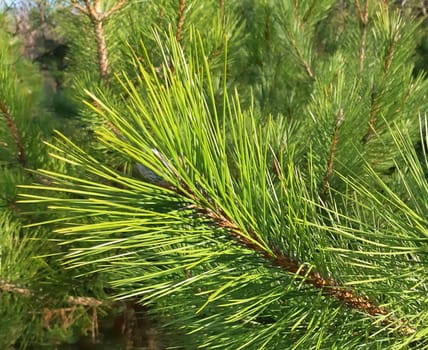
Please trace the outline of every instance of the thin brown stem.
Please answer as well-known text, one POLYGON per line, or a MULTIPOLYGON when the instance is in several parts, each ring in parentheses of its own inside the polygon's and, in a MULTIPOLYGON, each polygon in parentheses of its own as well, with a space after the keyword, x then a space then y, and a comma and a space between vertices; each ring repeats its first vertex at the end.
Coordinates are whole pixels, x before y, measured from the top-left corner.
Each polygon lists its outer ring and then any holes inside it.
POLYGON ((180 0, 179 3, 179 8, 177 20, 177 27, 176 36, 176 40, 179 41, 181 40, 183 27, 184 21, 184 15, 186 4, 186 0, 180 0))
POLYGON ((361 40, 359 56, 359 69, 360 75, 363 71, 364 67, 365 53, 366 43, 367 33, 367 29, 366 25, 363 25, 361 36, 361 40))
POLYGON ((75 8, 82 12, 82 13, 87 15, 89 14, 88 9, 84 7, 76 0, 71 0, 71 2, 75 8))
MULTIPOLYGON (((28 297, 32 297, 36 296, 36 293, 29 289, 18 286, 15 284, 7 282, 3 280, 0 280, 0 291, 14 293, 22 295, 28 297)), ((104 303, 99 300, 92 297, 83 297, 69 296, 67 299, 67 304, 72 305, 78 305, 82 306, 97 307, 104 303)))
POLYGON ((100 76, 103 81, 107 81, 109 76, 109 68, 108 53, 103 24, 103 21, 94 21, 94 29, 96 40, 97 47, 98 61, 100 76))
POLYGON ((98 19, 98 17, 101 13, 101 4, 100 0, 93 0, 93 6, 91 6, 91 4, 89 0, 83 0, 91 18, 94 19, 98 19))
POLYGON ((160 28, 164 19, 165 13, 165 0, 164 0, 161 5, 159 13, 159 26, 160 28))
POLYGON ((339 134, 340 128, 343 122, 343 110, 340 108, 336 118, 336 124, 332 142, 330 150, 328 163, 324 178, 323 185, 323 190, 321 194, 321 199, 325 199, 328 193, 330 186, 331 177, 333 173, 335 159, 337 150, 337 146, 339 138, 339 134))
POLYGON ((296 54, 305 70, 305 71, 309 77, 309 78, 313 79, 314 77, 313 71, 312 70, 309 64, 304 58, 299 48, 298 47, 295 39, 294 36, 290 30, 288 30, 288 35, 292 46, 296 54))
MULTIPOLYGON (((370 117, 367 131, 362 141, 366 145, 374 134, 377 117, 380 107, 378 100, 378 95, 376 89, 376 85, 374 82, 373 84, 371 96, 371 106, 370 117)), ((391 34, 391 36, 387 52, 384 60, 382 80, 381 86, 382 86, 386 78, 391 66, 395 51, 399 36, 398 29, 391 34)))
POLYGON ((296 23, 299 17, 299 2, 298 0, 294 0, 294 7, 293 5, 294 13, 294 20, 296 23))
POLYGON ((399 34, 396 30, 392 35, 385 59, 383 71, 384 78, 388 72, 390 68, 395 51, 396 46, 398 41, 399 34))
POLYGON ((127 0, 121 0, 117 3, 109 10, 103 15, 103 19, 106 18, 110 17, 112 15, 116 12, 118 11, 125 5, 126 1, 127 0))
POLYGON ((26 158, 23 144, 16 124, 13 117, 12 116, 9 109, 5 103, 4 101, 0 100, 0 111, 4 116, 6 120, 7 125, 9 129, 15 144, 18 151, 18 162, 24 167, 26 166, 27 162, 26 158))
POLYGON ((225 4, 224 0, 219 0, 219 4, 220 10, 222 17, 224 16, 225 4))
POLYGON ((355 4, 360 24, 361 30, 360 52, 359 53, 359 70, 360 74, 361 74, 364 68, 365 55, 366 47, 367 34, 368 18, 369 0, 365 0, 364 9, 362 12, 360 2, 359 0, 355 0, 355 4))
MULTIPOLYGON (((300 49, 297 44, 294 34, 290 28, 287 28, 287 33, 288 37, 296 55, 300 61, 301 64, 304 68, 307 75, 312 79, 314 78, 314 75, 309 63, 308 62, 303 56, 303 55, 300 49)), ((299 2, 298 0, 294 0, 294 28, 298 28, 300 29, 302 28, 302 24, 300 20, 299 9, 299 2)))
POLYGON ((367 144, 368 142, 372 137, 374 133, 376 120, 379 109, 380 108, 377 102, 377 92, 376 85, 377 84, 373 83, 371 95, 371 106, 369 123, 367 131, 362 141, 363 144, 367 144))

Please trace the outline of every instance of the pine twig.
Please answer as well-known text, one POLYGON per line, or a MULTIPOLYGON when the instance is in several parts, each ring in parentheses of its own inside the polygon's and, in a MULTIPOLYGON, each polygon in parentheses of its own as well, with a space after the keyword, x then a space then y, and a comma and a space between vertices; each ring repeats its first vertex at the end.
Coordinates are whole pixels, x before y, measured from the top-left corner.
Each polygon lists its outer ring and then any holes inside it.
POLYGON ((370 140, 374 133, 376 120, 378 111, 379 110, 379 106, 376 101, 377 97, 377 92, 376 85, 377 84, 373 83, 371 95, 371 106, 369 123, 367 131, 362 141, 363 144, 367 144, 369 140, 370 140))
MULTIPOLYGON (((301 51, 297 45, 297 43, 293 33, 292 32, 288 27, 287 29, 287 34, 289 38, 291 44, 294 50, 296 55, 299 59, 306 72, 306 73, 312 80, 314 77, 314 75, 310 66, 308 62, 303 56, 302 52, 301 51)), ((296 29, 297 27, 301 28, 301 24, 299 20, 299 2, 298 0, 294 0, 294 7, 293 5, 294 13, 294 22, 296 29)))
POLYGON ((296 54, 305 70, 309 78, 314 79, 314 75, 312 70, 309 64, 304 58, 300 50, 297 45, 296 41, 293 34, 292 34, 290 30, 287 30, 288 35, 293 48, 296 54))
POLYGON ((361 38, 359 58, 359 70, 360 74, 361 74, 364 68, 365 55, 366 45, 367 34, 368 16, 368 8, 369 0, 365 0, 364 9, 362 12, 360 2, 359 0, 355 0, 355 4, 361 28, 361 38))
POLYGON ((104 30, 102 21, 96 21, 94 24, 94 30, 96 38, 98 58, 99 68, 101 80, 107 81, 109 76, 109 65, 107 47, 104 30))
POLYGON ((30 296, 34 294, 28 289, 19 287, 13 284, 0 280, 0 290, 6 292, 11 292, 19 294, 26 296, 30 296))
POLYGON ((103 15, 103 19, 106 18, 108 18, 113 14, 118 11, 125 5, 126 1, 127 0, 121 0, 117 3, 109 10, 103 15))
MULTIPOLYGON (((373 135, 375 130, 375 126, 378 112, 380 107, 377 101, 377 92, 376 85, 377 84, 373 83, 371 95, 371 105, 370 118, 368 128, 366 133, 362 141, 365 145, 373 135)), ((383 69, 383 75, 382 82, 384 82, 391 65, 395 50, 398 39, 398 32, 394 32, 392 35, 385 59, 383 69)))
POLYGON ((225 13, 224 12, 225 3, 224 0, 219 0, 219 4, 221 12, 221 13, 225 13))
POLYGON ((16 124, 7 106, 3 100, 0 100, 0 111, 4 116, 6 120, 9 129, 18 151, 18 162, 24 167, 26 166, 27 162, 26 158, 23 144, 16 124))
POLYGON ((338 4, 339 9, 337 10, 339 11, 338 18, 338 24, 337 37, 338 39, 339 35, 343 33, 345 29, 345 5, 344 0, 340 0, 338 4))
POLYGON ((225 14, 225 1, 223 0, 219 0, 220 15, 221 17, 223 27, 224 27, 226 19, 225 14))
MULTIPOLYGON (((28 297, 36 296, 36 294, 31 290, 27 288, 20 287, 12 283, 9 283, 3 280, 0 280, 0 291, 14 293, 22 295, 28 297)), ((67 303, 70 305, 75 305, 93 307, 97 307, 103 304, 103 302, 99 300, 92 297, 81 297, 69 296, 67 299, 67 303)))
POLYGON ((163 0, 160 8, 159 15, 159 27, 161 27, 163 21, 165 16, 165 4, 166 0, 163 0))
MULTIPOLYGON (((73 6, 84 14, 88 15, 89 14, 88 9, 84 7, 81 5, 80 4, 77 0, 71 0, 71 2, 73 6)), ((87 4, 86 2, 85 4, 87 4)))
POLYGON ((391 65, 395 50, 398 39, 399 34, 398 32, 394 32, 391 39, 390 40, 390 44, 388 48, 387 55, 386 53, 383 71, 384 78, 388 72, 391 65))
POLYGON ((325 199, 329 190, 331 177, 333 173, 334 165, 334 161, 336 156, 337 146, 339 135, 340 128, 343 122, 343 110, 340 108, 336 118, 336 124, 330 151, 328 163, 324 178, 323 186, 323 190, 321 196, 322 199, 325 199))
POLYGON ((177 20, 177 27, 176 36, 176 40, 179 41, 181 40, 182 33, 184 21, 184 15, 186 4, 186 0, 180 0, 179 4, 179 8, 177 20))
POLYGON ((299 16, 299 0, 294 0, 293 8, 294 12, 294 18, 296 22, 299 16))

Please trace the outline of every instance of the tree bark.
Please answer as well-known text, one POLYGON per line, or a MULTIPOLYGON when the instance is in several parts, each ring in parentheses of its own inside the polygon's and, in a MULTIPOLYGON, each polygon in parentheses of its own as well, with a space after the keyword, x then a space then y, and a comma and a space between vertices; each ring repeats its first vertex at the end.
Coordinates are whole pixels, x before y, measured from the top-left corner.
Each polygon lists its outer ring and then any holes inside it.
POLYGON ((104 29, 102 20, 94 20, 94 28, 96 39, 98 57, 100 76, 103 81, 107 81, 109 74, 109 64, 108 60, 107 47, 104 29))

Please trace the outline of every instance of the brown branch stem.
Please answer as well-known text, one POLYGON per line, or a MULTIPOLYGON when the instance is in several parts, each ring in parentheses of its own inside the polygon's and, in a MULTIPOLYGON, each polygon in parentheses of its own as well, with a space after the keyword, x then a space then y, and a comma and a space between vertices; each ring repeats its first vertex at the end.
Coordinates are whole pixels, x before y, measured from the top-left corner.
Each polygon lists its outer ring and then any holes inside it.
POLYGON ((334 166, 334 162, 336 155, 337 149, 337 145, 339 138, 339 134, 340 128, 343 122, 343 110, 340 108, 336 118, 336 124, 332 142, 330 150, 328 163, 324 178, 323 185, 323 190, 321 194, 321 198, 324 199, 326 198, 330 185, 331 175, 332 177, 334 166))
POLYGON ((103 19, 109 18, 110 16, 119 10, 125 5, 126 1, 127 0, 121 0, 117 3, 109 10, 103 15, 103 19))
POLYGON ((89 14, 88 9, 79 4, 80 3, 76 0, 71 0, 71 2, 75 8, 82 12, 83 14, 87 15, 89 14))
POLYGON ((308 62, 304 59, 302 54, 300 50, 297 45, 296 41, 293 34, 292 34, 290 30, 288 30, 288 35, 291 43, 296 54, 305 70, 309 78, 313 79, 314 77, 313 71, 312 70, 308 62))
POLYGON ((399 39, 399 35, 398 28, 396 31, 392 33, 392 38, 391 36, 390 41, 385 59, 383 71, 383 77, 385 78, 390 68, 395 51, 396 46, 399 39))
POLYGON ((23 144, 16 124, 7 106, 4 101, 0 100, 0 111, 4 116, 13 139, 18 151, 18 162, 24 167, 26 166, 27 162, 26 158, 23 144))
POLYGON ((163 0, 160 8, 159 15, 159 27, 161 27, 165 16, 165 0, 163 0))
POLYGON ((176 36, 176 40, 179 41, 181 40, 183 27, 184 21, 184 15, 186 3, 186 0, 180 0, 179 4, 179 8, 177 20, 177 27, 176 36))
POLYGON ((368 17, 368 8, 369 0, 365 0, 364 9, 362 12, 360 2, 359 0, 355 0, 355 4, 357 12, 358 17, 360 22, 361 30, 361 40, 360 44, 359 63, 359 70, 360 74, 361 74, 364 68, 365 55, 367 35, 368 17))
MULTIPOLYGON (((367 131, 362 141, 366 145, 370 139, 373 135, 375 131, 375 126, 377 117, 380 107, 378 100, 378 95, 375 82, 373 83, 371 95, 371 104, 370 117, 367 131)), ((383 74, 381 87, 384 83, 391 66, 395 50, 398 41, 399 33, 395 31, 392 35, 385 58, 383 69, 383 74)), ((383 95, 381 91, 380 96, 383 95)))
MULTIPOLYGON (((12 283, 7 282, 3 280, 0 280, 0 291, 14 293, 22 295, 26 297, 30 297, 35 296, 35 293, 31 290, 27 288, 20 287, 12 283)), ((75 305, 91 307, 97 307, 103 304, 103 302, 99 300, 92 297, 81 297, 69 296, 67 299, 67 303, 70 305, 75 305)))
POLYGON ((94 30, 96 39, 98 59, 100 76, 103 81, 107 81, 109 74, 109 68, 108 53, 104 30, 103 25, 103 21, 96 20, 94 23, 94 30))
POLYGON ((377 92, 376 85, 377 84, 373 83, 371 95, 371 103, 370 116, 368 128, 366 133, 362 141, 363 144, 367 144, 368 142, 372 137, 374 133, 376 120, 379 109, 380 108, 377 102, 377 92))

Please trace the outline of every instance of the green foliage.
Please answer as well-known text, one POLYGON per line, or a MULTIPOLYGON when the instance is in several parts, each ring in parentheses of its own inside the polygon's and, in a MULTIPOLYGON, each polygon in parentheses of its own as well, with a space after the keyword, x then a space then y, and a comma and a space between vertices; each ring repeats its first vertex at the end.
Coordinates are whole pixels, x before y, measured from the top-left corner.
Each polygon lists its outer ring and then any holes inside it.
POLYGON ((427 214, 428 205, 427 102, 427 82, 422 69, 416 74, 414 65, 421 24, 404 5, 357 1, 247 1, 129 2, 105 23, 111 75, 107 80, 100 79, 93 25, 87 17, 67 6, 49 13, 59 22, 56 29, 69 45, 62 97, 74 107, 68 115, 78 114, 80 123, 66 124, 51 114, 39 74, 24 60, 13 70, 9 64, 19 56, 16 48, 10 49, 10 35, 0 46, 0 94, 18 130, 26 160, 19 158, 19 144, 6 112, 0 133, 8 152, 2 153, 0 239, 0 294, 6 324, 1 346, 72 342, 95 325, 87 311, 94 311, 100 304, 76 303, 74 297, 133 300, 147 306, 151 315, 165 323, 164 333, 171 333, 170 347, 186 349, 427 349, 427 214), (60 121, 62 131, 51 137, 52 129, 60 121), (17 202, 15 184, 21 192, 21 201, 17 202), (24 172, 24 166, 45 170, 24 172), (34 100, 21 92, 30 89, 34 100), (70 317, 60 316, 72 308, 70 317))
MULTIPOLYGON (((166 44, 158 37, 158 44, 164 53, 162 71, 149 64, 148 54, 138 66, 138 86, 125 74, 118 81, 124 91, 124 103, 109 102, 100 90, 90 98, 96 101, 95 109, 114 129, 105 128, 98 131, 98 141, 112 152, 134 163, 144 178, 126 176, 104 164, 104 159, 95 157, 61 135, 62 146, 52 148, 55 157, 88 173, 84 178, 46 171, 39 173, 59 186, 31 188, 53 193, 37 197, 66 215, 63 219, 68 224, 56 230, 70 249, 63 263, 74 268, 90 265, 106 274, 119 298, 138 297, 171 320, 173 326, 185 329, 199 348, 256 349, 296 348, 351 349, 363 344, 369 348, 394 349, 426 345, 426 309, 419 306, 426 304, 426 218, 415 212, 410 202, 403 202, 389 186, 385 176, 372 164, 375 160, 358 148, 368 124, 358 128, 362 136, 342 138, 336 153, 325 149, 322 141, 334 144, 338 131, 332 137, 327 128, 335 119, 338 110, 349 111, 356 100, 362 78, 358 75, 345 76, 345 67, 337 53, 325 59, 328 70, 315 79, 306 114, 315 121, 308 133, 318 132, 308 145, 301 144, 302 129, 295 130, 278 144, 278 131, 282 122, 270 117, 262 125, 253 106, 242 110, 237 92, 231 95, 225 82, 219 104, 208 60, 200 39, 184 52, 172 36, 166 44), (334 180, 326 185, 325 171, 331 156, 338 157, 334 180), (78 195, 79 199, 56 198, 55 193, 64 191, 78 195), (81 224, 82 215, 90 216, 92 222, 81 224), (326 92, 326 80, 332 88, 326 92)), ((424 166, 412 153, 414 131, 403 129, 402 120, 387 120, 390 102, 379 106, 383 117, 375 140, 391 150, 390 161, 396 164, 401 189, 406 190, 417 179, 425 189, 424 166), (402 173, 410 164, 414 171, 402 173)), ((354 112, 342 124, 355 130, 363 113, 354 112)), ((387 13, 379 11, 377 29, 383 33, 388 29, 382 25, 387 13)), ((395 74, 389 81, 391 86, 401 79, 413 80, 412 76, 395 74)), ((412 91, 419 91, 425 82, 420 79, 414 81, 412 91)), ((426 101, 414 97, 422 110, 426 101)), ((371 101, 370 93, 358 97, 371 101)), ((426 195, 419 205, 426 209, 426 195)), ((408 118, 418 118, 415 110, 408 118)), ((335 126, 342 132, 340 120, 335 126)), ((224 75, 228 72, 225 58, 224 75)), ((403 18, 391 17, 399 23, 403 18)), ((373 142, 364 142, 367 149, 373 142)))
POLYGON ((70 305, 69 299, 70 295, 93 296, 101 296, 103 283, 97 284, 94 279, 89 287, 83 284, 76 284, 68 275, 55 257, 61 250, 50 234, 51 229, 47 226, 42 228, 24 228, 25 225, 35 220, 40 221, 50 217, 43 205, 25 208, 32 216, 23 215, 22 210, 17 203, 17 185, 29 184, 34 182, 45 183, 43 178, 29 172, 42 166, 47 166, 58 171, 70 171, 50 157, 42 141, 52 139, 54 127, 64 131, 68 129, 63 120, 54 116, 47 103, 49 92, 45 89, 43 77, 37 66, 21 56, 21 43, 18 37, 11 34, 5 29, 10 19, 5 16, 4 25, 0 29, 0 303, 1 307, 0 336, 0 349, 20 348, 24 349, 33 344, 50 344, 61 342, 75 341, 84 329, 91 329, 91 319, 88 315, 88 305, 70 305))

